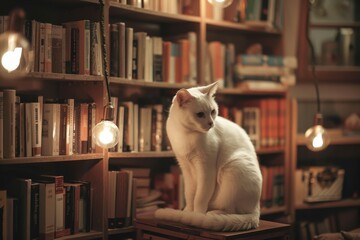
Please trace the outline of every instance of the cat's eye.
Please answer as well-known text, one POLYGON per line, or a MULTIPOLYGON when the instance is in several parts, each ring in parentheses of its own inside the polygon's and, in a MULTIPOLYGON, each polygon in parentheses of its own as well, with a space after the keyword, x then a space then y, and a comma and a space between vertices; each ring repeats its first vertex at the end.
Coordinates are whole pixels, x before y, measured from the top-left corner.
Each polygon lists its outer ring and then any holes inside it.
POLYGON ((215 115, 216 112, 214 108, 211 112, 211 115, 215 115))
POLYGON ((200 112, 196 113, 197 117, 202 118, 206 117, 205 116, 205 113, 203 112, 200 112))

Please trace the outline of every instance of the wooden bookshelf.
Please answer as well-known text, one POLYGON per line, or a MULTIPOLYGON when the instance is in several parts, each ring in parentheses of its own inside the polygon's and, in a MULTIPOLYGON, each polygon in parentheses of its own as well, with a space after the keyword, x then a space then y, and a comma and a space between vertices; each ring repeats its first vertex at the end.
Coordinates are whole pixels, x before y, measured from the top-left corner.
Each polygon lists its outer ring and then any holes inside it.
MULTIPOLYGON (((151 102, 157 100, 170 99, 178 89, 192 87, 206 84, 205 73, 206 51, 206 44, 211 41, 219 41, 223 43, 234 43, 236 47, 236 54, 244 53, 247 47, 256 43, 264 44, 265 54, 283 55, 283 30, 272 28, 258 28, 242 23, 237 23, 223 20, 219 21, 206 17, 209 4, 206 0, 191 1, 192 12, 175 14, 144 9, 119 3, 114 1, 104 1, 105 29, 106 44, 109 51, 110 36, 107 24, 122 22, 138 31, 145 31, 151 36, 158 36, 168 40, 173 36, 192 32, 196 34, 197 41, 196 45, 197 73, 196 83, 180 82, 181 83, 153 82, 136 79, 131 80, 114 76, 110 76, 110 89, 112 97, 118 97, 119 101, 136 101, 140 99, 151 102)), ((0 159, 1 173, 5 172, 11 175, 21 175, 25 169, 44 174, 60 174, 71 179, 90 181, 93 189, 92 222, 91 232, 81 233, 64 237, 59 239, 108 239, 106 238, 118 239, 135 234, 136 230, 134 226, 115 229, 108 229, 108 184, 109 170, 126 166, 133 165, 140 167, 148 161, 155 160, 162 166, 176 163, 173 151, 145 152, 112 152, 96 147, 95 153, 52 156, 20 157, 9 159, 0 159)), ((96 104, 96 123, 103 119, 103 107, 107 102, 107 96, 104 76, 62 73, 40 72, 30 72, 25 78, 14 81, 0 81, 0 91, 9 88, 16 89, 19 96, 37 95, 49 100, 66 99, 72 98, 83 101, 90 99, 96 104)), ((48 2, 41 0, 32 0, 24 6, 28 17, 44 23, 59 24, 72 20, 88 19, 92 21, 99 21, 99 12, 100 6, 97 0, 53 0, 48 2)), ((225 88, 218 91, 219 101, 238 103, 244 100, 263 99, 267 98, 288 99, 288 89, 250 90, 235 88, 225 88)), ((285 169, 285 181, 284 191, 287 195, 290 185, 289 159, 289 146, 288 142, 289 120, 288 114, 285 120, 286 138, 285 145, 278 147, 261 148, 257 150, 260 162, 272 165, 282 165, 285 169)), ((284 206, 262 209, 261 214, 269 216, 278 215, 286 215, 289 210, 291 200, 285 195, 284 206)), ((5 15, 17 4, 21 5, 24 1, 17 0, 13 3, 3 1, 0 5, 0 15, 5 15)), ((109 70, 111 52, 108 51, 107 57, 109 70)))
POLYGON ((296 210, 309 210, 316 209, 335 208, 355 207, 360 207, 360 199, 341 199, 343 200, 325 202, 309 203, 298 204, 295 206, 296 210))

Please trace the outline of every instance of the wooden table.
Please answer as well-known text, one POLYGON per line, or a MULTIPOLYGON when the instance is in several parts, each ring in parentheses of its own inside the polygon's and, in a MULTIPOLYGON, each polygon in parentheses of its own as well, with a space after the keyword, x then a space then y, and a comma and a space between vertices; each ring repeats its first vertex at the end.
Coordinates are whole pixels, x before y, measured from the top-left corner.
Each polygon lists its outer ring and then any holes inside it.
POLYGON ((137 219, 135 222, 135 226, 137 230, 137 240, 154 240, 181 239, 202 240, 209 239, 224 240, 245 239, 249 240, 270 239, 288 239, 291 232, 291 225, 263 220, 260 220, 259 228, 255 229, 237 232, 216 232, 187 226, 182 224, 149 219, 137 219))

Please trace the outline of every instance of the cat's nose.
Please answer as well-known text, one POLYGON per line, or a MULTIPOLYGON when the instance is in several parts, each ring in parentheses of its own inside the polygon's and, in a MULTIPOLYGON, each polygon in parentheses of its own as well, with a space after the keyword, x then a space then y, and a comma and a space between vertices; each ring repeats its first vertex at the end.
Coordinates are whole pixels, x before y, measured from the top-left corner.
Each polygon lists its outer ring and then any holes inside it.
POLYGON ((211 128, 213 126, 213 122, 208 122, 208 124, 211 128))

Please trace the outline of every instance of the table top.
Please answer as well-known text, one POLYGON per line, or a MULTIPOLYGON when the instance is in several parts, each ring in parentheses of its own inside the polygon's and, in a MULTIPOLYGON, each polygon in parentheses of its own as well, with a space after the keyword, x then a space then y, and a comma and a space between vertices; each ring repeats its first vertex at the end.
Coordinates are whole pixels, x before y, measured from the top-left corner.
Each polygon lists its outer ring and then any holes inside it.
POLYGON ((255 229, 241 231, 235 232, 219 232, 206 230, 192 227, 178 223, 153 219, 138 219, 135 221, 135 225, 137 228, 155 232, 186 239, 190 236, 197 236, 201 237, 205 239, 217 239, 221 240, 240 239, 264 239, 284 236, 290 234, 291 226, 288 224, 273 222, 264 220, 260 220, 259 227, 255 229))

